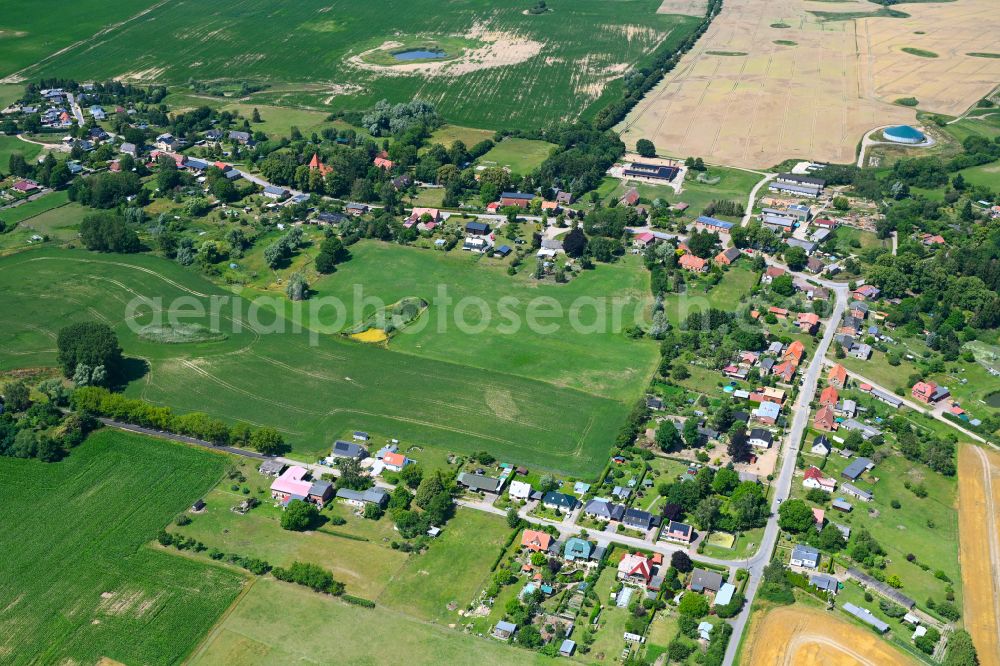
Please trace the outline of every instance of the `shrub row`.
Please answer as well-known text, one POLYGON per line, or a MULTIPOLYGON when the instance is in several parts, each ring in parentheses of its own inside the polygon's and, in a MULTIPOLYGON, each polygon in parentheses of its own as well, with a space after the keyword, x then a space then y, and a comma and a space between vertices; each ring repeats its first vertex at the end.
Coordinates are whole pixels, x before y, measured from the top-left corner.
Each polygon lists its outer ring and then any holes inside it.
POLYGON ((347 594, 341 595, 341 599, 348 603, 367 608, 375 608, 376 605, 374 601, 367 599, 347 594))
MULTIPOLYGON (((212 559, 218 561, 224 561, 241 567, 257 575, 263 575, 271 571, 271 565, 265 560, 233 554, 228 554, 213 548, 209 555, 212 559)), ((179 550, 186 550, 190 549, 201 553, 208 548, 200 541, 192 538, 161 531, 156 539, 163 546, 173 546, 179 550)))
POLYGON ((264 453, 271 454, 277 453, 285 446, 280 436, 273 429, 265 428, 254 431, 243 423, 230 427, 227 423, 198 412, 183 414, 174 414, 171 408, 153 405, 138 399, 131 399, 100 387, 83 387, 75 390, 70 401, 76 411, 102 416, 125 423, 186 436, 209 442, 216 446, 235 445, 249 445, 264 453))
POLYGON ((273 568, 271 572, 274 577, 285 582, 292 582, 307 587, 316 591, 340 597, 344 592, 345 584, 334 579, 332 573, 315 564, 295 561, 289 568, 277 567, 273 568))

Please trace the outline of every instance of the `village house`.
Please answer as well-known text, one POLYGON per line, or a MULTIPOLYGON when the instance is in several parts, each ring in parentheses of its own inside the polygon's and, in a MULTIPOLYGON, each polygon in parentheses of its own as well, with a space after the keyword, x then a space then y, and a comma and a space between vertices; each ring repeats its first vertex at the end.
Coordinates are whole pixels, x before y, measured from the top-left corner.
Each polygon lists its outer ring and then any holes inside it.
POLYGON ((400 472, 405 467, 414 462, 401 453, 395 452, 389 452, 383 456, 382 461, 386 469, 393 472, 400 472))
POLYGON ((827 381, 829 385, 839 389, 844 389, 847 384, 847 372, 843 365, 839 364, 835 364, 830 370, 827 375, 827 381))
POLYGON ((876 299, 880 293, 880 289, 872 285, 861 285, 852 292, 852 297, 854 300, 867 301, 876 299))
POLYGON ((736 248, 729 248, 717 254, 714 260, 719 265, 729 266, 738 259, 741 255, 740 251, 736 248))
POLYGON ((500 479, 478 474, 472 474, 464 472, 457 476, 457 482, 461 485, 475 492, 483 492, 495 494, 498 492, 502 484, 500 479))
POLYGON ((645 587, 648 586, 652 579, 652 566, 650 561, 646 556, 639 553, 625 553, 618 566, 617 578, 624 582, 645 587))
POLYGON ((671 520, 667 524, 662 530, 659 539, 684 544, 689 544, 693 538, 694 534, 693 527, 687 524, 671 520))
POLYGON ((613 503, 608 500, 599 498, 594 498, 587 502, 583 510, 584 514, 594 519, 611 522, 621 522, 626 507, 613 503))
POLYGON ((772 266, 768 266, 762 276, 761 281, 764 284, 771 284, 774 278, 784 275, 787 272, 781 268, 772 266))
POLYGON ((308 165, 309 170, 314 171, 312 170, 318 171, 321 176, 325 176, 329 174, 333 173, 333 168, 323 163, 320 159, 318 153, 314 153, 308 165))
POLYGON ((705 260, 692 254, 684 254, 678 261, 678 265, 684 269, 693 272, 705 272, 709 269, 706 260, 705 260))
POLYGON ((383 488, 374 487, 363 491, 359 491, 346 488, 337 489, 336 498, 344 503, 361 508, 369 504, 372 504, 384 509, 387 505, 389 500, 389 493, 383 488))
POLYGON ((411 212, 404 222, 404 227, 409 228, 415 225, 422 231, 432 231, 441 221, 442 217, 439 209, 433 208, 414 207, 411 212))
POLYGON ((633 206, 637 205, 640 199, 640 196, 636 188, 632 187, 619 199, 619 204, 627 206, 633 206))
POLYGON ((297 465, 290 467, 273 481, 270 488, 272 498, 277 500, 284 506, 295 499, 315 504, 321 508, 329 499, 333 491, 333 485, 329 481, 319 480, 311 480, 309 472, 306 468, 297 465))
POLYGON ((814 418, 813 427, 820 431, 830 432, 836 430, 838 426, 833 409, 829 406, 824 406, 817 411, 814 418))
POLYGON ((577 561, 581 561, 585 562, 589 560, 592 551, 592 547, 591 543, 578 537, 571 537, 566 542, 564 546, 563 555, 564 559, 569 562, 577 561))
POLYGON ((646 511, 635 508, 626 508, 623 515, 621 523, 629 528, 643 531, 647 531, 658 524, 658 517, 646 511))
POLYGON ((688 588, 692 591, 700 593, 705 591, 718 592, 721 588, 724 582, 722 575, 717 572, 697 568, 693 570, 688 588))
POLYGON ((820 393, 819 404, 821 406, 828 407, 832 407, 836 406, 839 399, 839 394, 836 388, 832 386, 828 386, 820 393))
POLYGON ((797 316, 797 323, 802 333, 813 335, 818 331, 820 319, 818 315, 814 313, 799 313, 797 316))
POLYGON ((781 409, 780 405, 770 402, 765 402, 760 403, 751 413, 755 421, 769 425, 774 425, 779 418, 781 409))
POLYGON ((811 449, 812 454, 824 456, 828 455, 832 449, 829 439, 824 435, 818 435, 813 441, 811 449))
POLYGON ((533 552, 548 552, 552 544, 553 540, 552 536, 544 532, 535 530, 525 529, 522 535, 521 546, 533 552))
POLYGON ((756 448, 768 449, 773 444, 774 438, 773 434, 771 431, 761 428, 752 428, 749 433, 749 443, 756 448))
POLYGON ((554 510, 573 511, 578 504, 578 500, 572 496, 559 492, 551 491, 545 493, 542 499, 542 504, 547 508, 554 510))
POLYGON ((388 155, 383 151, 373 159, 373 165, 378 168, 385 170, 390 170, 396 165, 392 160, 388 159, 388 155))
POLYGON ((345 212, 350 215, 354 217, 359 217, 365 214, 370 210, 368 206, 364 204, 356 203, 350 203, 345 206, 345 212))
POLYGON ((516 207, 524 209, 529 208, 534 197, 532 194, 517 192, 503 192, 500 196, 500 207, 516 207))
POLYGON ((332 449, 331 458, 352 458, 361 460, 369 456, 369 452, 365 447, 355 443, 342 440, 336 440, 332 449))
POLYGON ((491 635, 495 638, 502 640, 508 640, 513 636, 518 626, 508 621, 498 621, 494 628, 491 635))
POLYGON ((529 483, 515 480, 510 483, 508 491, 509 497, 516 500, 525 500, 529 499, 533 491, 532 487, 529 483))
POLYGON ((789 565, 811 569, 815 569, 819 566, 820 555, 819 551, 812 547, 801 544, 796 544, 793 549, 790 558, 789 565))
POLYGON ((927 382, 922 381, 915 383, 911 390, 911 396, 915 399, 925 404, 933 404, 949 396, 950 392, 946 387, 942 387, 933 382, 927 382))
POLYGON ((836 480, 824 476, 821 470, 814 466, 805 469, 802 486, 807 489, 819 489, 829 493, 835 492, 836 487, 836 480))

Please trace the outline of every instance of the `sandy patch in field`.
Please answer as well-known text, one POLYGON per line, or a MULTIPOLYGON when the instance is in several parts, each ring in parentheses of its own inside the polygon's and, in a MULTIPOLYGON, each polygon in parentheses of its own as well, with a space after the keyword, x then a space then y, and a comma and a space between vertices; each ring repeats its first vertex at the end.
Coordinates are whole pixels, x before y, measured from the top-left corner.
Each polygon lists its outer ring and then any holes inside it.
POLYGON ((136 70, 124 73, 118 76, 118 80, 139 82, 150 81, 154 81, 166 71, 166 67, 154 67, 143 70, 136 70))
POLYGON ((960 115, 1000 83, 1000 59, 967 56, 971 52, 995 52, 1000 35, 1000 8, 994 0, 959 0, 955 2, 920 4, 908 4, 897 8, 912 16, 905 19, 865 19, 858 22, 858 41, 867 56, 861 60, 863 74, 871 79, 875 95, 887 102, 910 96, 917 98, 921 110, 951 115, 960 115), (907 46, 937 53, 937 58, 920 57, 902 51, 907 46))
POLYGON ((958 115, 1000 82, 1000 59, 974 58, 965 53, 994 50, 1000 23, 1000 14, 989 0, 962 0, 939 4, 910 4, 902 8, 913 17, 906 19, 887 18, 823 22, 808 11, 844 12, 877 10, 871 3, 825 3, 796 0, 728 0, 703 37, 678 65, 632 112, 619 128, 629 146, 640 138, 649 138, 661 149, 678 156, 701 156, 710 161, 747 167, 767 167, 791 157, 846 163, 853 162, 858 141, 866 131, 881 125, 915 122, 915 110, 891 104, 896 98, 916 96, 921 109, 958 115), (922 58, 901 51, 906 46, 938 52, 939 58, 922 58), (748 56, 712 57, 707 51, 745 51, 748 56), (795 41, 797 46, 776 45, 773 40, 795 41), (771 28, 781 22, 789 28, 771 28))
POLYGON ((482 70, 519 64, 539 54, 543 47, 543 43, 509 32, 492 31, 482 24, 476 24, 469 32, 468 37, 483 42, 482 46, 467 50, 457 58, 437 62, 409 63, 384 65, 365 62, 364 57, 372 53, 402 46, 400 42, 388 41, 377 47, 348 58, 347 63, 359 69, 386 74, 408 75, 417 74, 429 77, 438 76, 459 76, 482 70))
POLYGON ((328 87, 329 94, 323 101, 324 104, 330 104, 332 100, 339 96, 349 95, 357 93, 363 90, 361 86, 354 84, 334 84, 328 87))
POLYGON ((797 605, 793 607, 783 607, 768 612, 750 636, 741 664, 752 666, 853 666, 861 664, 867 666, 892 666, 917 663, 909 657, 895 650, 885 640, 836 616, 834 612, 826 612, 797 605))
POLYGON ((959 492, 960 563, 964 585, 964 621, 977 649, 981 666, 997 666, 1000 662, 1000 593, 997 587, 1000 580, 1000 545, 997 541, 998 519, 997 509, 1000 505, 1000 455, 972 445, 964 445, 960 448, 958 470, 959 492), (988 480, 992 493, 987 487, 988 480))
POLYGON ((707 8, 707 0, 664 0, 656 12, 660 14, 675 14, 693 16, 703 16, 707 8))

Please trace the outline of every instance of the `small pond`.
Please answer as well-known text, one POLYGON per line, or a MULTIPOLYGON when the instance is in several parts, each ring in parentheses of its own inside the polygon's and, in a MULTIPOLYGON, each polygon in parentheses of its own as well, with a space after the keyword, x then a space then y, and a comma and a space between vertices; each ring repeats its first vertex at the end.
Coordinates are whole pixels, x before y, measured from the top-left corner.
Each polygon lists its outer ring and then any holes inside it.
POLYGON ((986 396, 985 399, 986 404, 992 407, 996 408, 1000 408, 1000 391, 996 391, 986 396))
POLYGON ((393 53, 393 57, 399 61, 407 61, 433 59, 439 59, 447 57, 446 53, 442 51, 436 51, 420 49, 416 49, 393 53))

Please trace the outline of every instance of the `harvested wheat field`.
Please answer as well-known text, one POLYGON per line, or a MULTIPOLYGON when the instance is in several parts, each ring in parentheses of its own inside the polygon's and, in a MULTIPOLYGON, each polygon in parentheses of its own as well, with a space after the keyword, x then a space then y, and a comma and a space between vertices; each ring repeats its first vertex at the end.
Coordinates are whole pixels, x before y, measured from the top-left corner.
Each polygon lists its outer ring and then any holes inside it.
POLYGON ((968 52, 997 50, 988 44, 1000 27, 1000 12, 988 12, 990 0, 962 0, 940 4, 906 4, 910 19, 886 17, 829 21, 828 13, 875 13, 879 6, 866 2, 804 2, 800 0, 727 0, 719 16, 679 65, 630 113, 620 127, 627 144, 649 137, 662 152, 677 156, 700 156, 709 161, 747 167, 767 167, 792 157, 846 163, 853 161, 857 144, 865 132, 878 126, 914 122, 915 110, 892 104, 898 98, 915 96, 921 109, 955 114, 968 108, 1000 81, 1000 59, 972 57, 968 52), (907 48, 934 52, 938 57, 921 57, 902 51, 907 48))
POLYGON ((749 666, 856 666, 897 666, 917 663, 911 658, 896 650, 875 634, 839 618, 833 613, 796 605, 792 607, 778 608, 767 613, 756 629, 749 637, 743 656, 742 663, 749 666))
POLYGON ((961 447, 959 454, 959 497, 960 559, 965 592, 964 603, 965 622, 977 649, 982 666, 1000 666, 1000 573, 1000 542, 997 535, 999 529, 997 512, 1000 507, 1000 454, 967 444, 961 447))
POLYGON ((907 4, 901 8, 912 17, 899 19, 887 18, 865 19, 858 22, 858 41, 867 58, 862 61, 862 71, 871 78, 875 95, 888 103, 903 97, 916 97, 921 110, 951 115, 960 115, 1000 83, 1000 59, 973 57, 969 53, 996 51, 1000 32, 1000 11, 995 0, 959 0, 955 2, 907 4), (902 51, 907 48, 934 53, 939 57, 923 57, 902 51))

